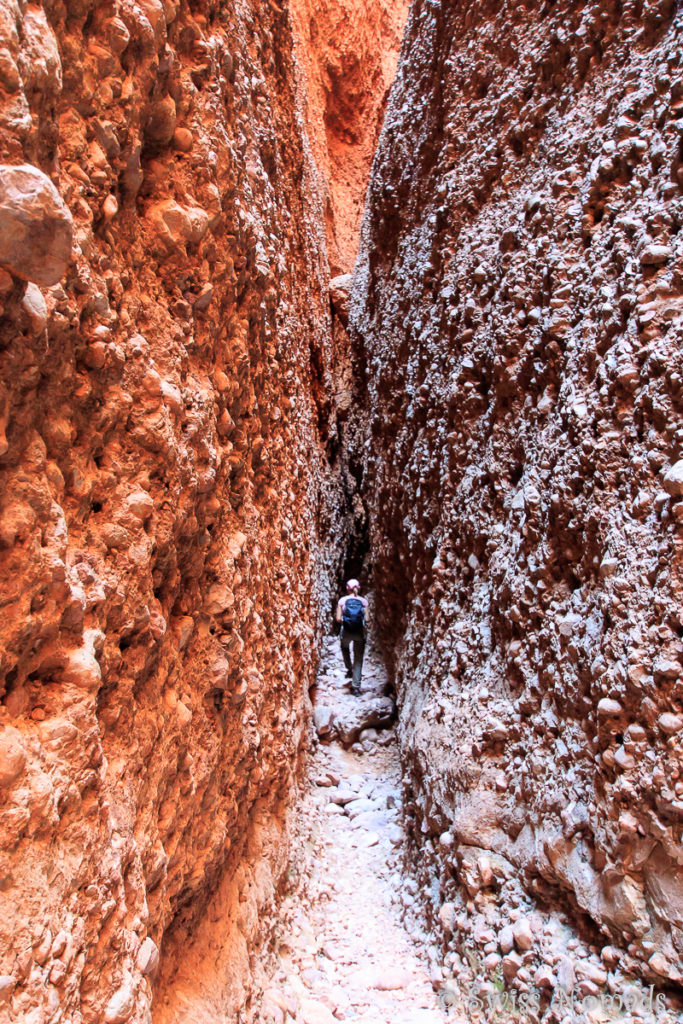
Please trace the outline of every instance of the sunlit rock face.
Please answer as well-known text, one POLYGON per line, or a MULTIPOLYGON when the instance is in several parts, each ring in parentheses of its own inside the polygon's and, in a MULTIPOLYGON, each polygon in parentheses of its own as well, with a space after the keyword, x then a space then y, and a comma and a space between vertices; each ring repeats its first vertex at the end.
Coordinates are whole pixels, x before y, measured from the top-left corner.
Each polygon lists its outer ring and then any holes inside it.
POLYGON ((331 277, 352 272, 356 259, 366 188, 390 86, 393 82, 409 0, 292 0, 292 15, 297 43, 296 56, 305 95, 305 115, 311 148, 320 176, 331 277))
POLYGON ((327 459, 337 432, 328 279, 321 200, 304 139, 302 107, 295 84, 291 25, 279 3, 91 2, 0 7, 0 542, 2 597, 0 672, 0 1013, 25 1022, 231 1021, 250 1012, 251 952, 270 934, 270 911, 287 862, 286 812, 305 737, 321 612, 343 540, 336 476, 327 459))
POLYGON ((494 893, 503 908, 520 878, 528 892, 584 915, 623 951, 621 962, 649 980, 680 982, 683 942, 681 730, 683 726, 681 622, 683 247, 683 77, 683 25, 671 2, 474 4, 417 0, 409 17, 401 60, 373 170, 351 313, 357 356, 365 368, 364 486, 369 511, 378 618, 392 654, 401 706, 400 732, 423 882, 436 919, 442 900, 453 901, 461 942, 467 944, 478 893, 494 893), (484 874, 468 871, 472 848, 489 855, 484 874))

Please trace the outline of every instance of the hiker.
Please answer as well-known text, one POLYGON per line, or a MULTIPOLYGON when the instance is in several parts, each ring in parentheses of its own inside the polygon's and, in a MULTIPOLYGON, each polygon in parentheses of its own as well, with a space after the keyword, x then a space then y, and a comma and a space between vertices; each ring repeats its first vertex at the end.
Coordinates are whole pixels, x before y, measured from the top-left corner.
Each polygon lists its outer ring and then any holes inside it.
POLYGON ((360 692, 360 687, 362 668, 365 646, 365 620, 368 603, 366 599, 360 596, 360 583, 354 579, 350 579, 346 586, 347 594, 340 599, 337 605, 335 616, 336 621, 341 623, 340 643, 347 675, 352 682, 352 693, 357 696, 360 692), (351 662, 350 649, 353 643, 353 665, 351 662))

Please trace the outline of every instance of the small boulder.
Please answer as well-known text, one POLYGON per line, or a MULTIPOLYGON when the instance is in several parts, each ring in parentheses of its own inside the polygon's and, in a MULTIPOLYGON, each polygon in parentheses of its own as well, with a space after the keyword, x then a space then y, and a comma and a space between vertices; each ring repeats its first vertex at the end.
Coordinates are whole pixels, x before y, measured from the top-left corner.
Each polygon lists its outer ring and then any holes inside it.
POLYGON ((303 1024, 337 1024, 337 1021, 329 1008, 322 1003, 309 998, 303 998, 301 1002, 299 1013, 296 1019, 303 1024))
POLYGON ((348 322, 350 299, 350 295, 352 284, 352 274, 348 273, 333 278, 330 282, 330 299, 334 311, 345 327, 348 322))
POLYGON ((568 956, 562 956, 557 964, 556 971, 558 985, 566 992, 570 992, 576 983, 576 975, 573 961, 568 956))
POLYGON ((333 719, 334 715, 332 709, 323 705, 317 705, 314 710, 313 715, 313 723, 317 734, 321 739, 330 735, 332 731, 333 719))
POLYGON ((349 746, 355 742, 363 730, 370 727, 377 728, 386 728, 392 724, 395 716, 395 707, 391 698, 385 697, 362 698, 340 711, 334 718, 334 726, 341 740, 345 745, 349 746))
POLYGON ((45 287, 57 284, 65 275, 70 261, 73 230, 72 216, 51 180, 36 167, 26 164, 17 166, 0 165, 0 265, 6 268, 17 277, 45 287))
POLYGON ((503 975, 506 981, 509 982, 515 977, 522 966, 523 961, 519 954, 513 951, 507 954, 503 957, 502 964, 503 975))
POLYGON ((173 136, 173 145, 176 150, 180 152, 188 152, 192 149, 193 141, 193 137, 191 131, 183 127, 177 127, 173 136))
POLYGON ((590 981, 598 987, 604 986, 607 982, 607 972, 600 966, 589 960, 582 960, 577 963, 576 968, 576 972, 579 977, 590 981))
POLYGON ((543 963, 537 970, 533 979, 535 987, 542 989, 554 989, 557 983, 556 979, 549 965, 543 963))
POLYGON ((147 520, 154 510, 154 502, 149 493, 142 488, 138 487, 126 496, 125 505, 129 513, 135 518, 143 522, 147 520))
POLYGON ((533 935, 530 924, 527 918, 521 917, 514 923, 513 928, 514 941, 518 950, 523 951, 531 949, 533 942, 533 935))
POLYGON ((456 909, 454 902, 445 902, 440 908, 438 916, 445 933, 450 936, 453 932, 455 927, 456 909))
POLYGON ((489 717, 484 724, 484 730, 487 737, 494 742, 504 742, 508 737, 509 731, 505 723, 499 719, 494 717, 489 717))

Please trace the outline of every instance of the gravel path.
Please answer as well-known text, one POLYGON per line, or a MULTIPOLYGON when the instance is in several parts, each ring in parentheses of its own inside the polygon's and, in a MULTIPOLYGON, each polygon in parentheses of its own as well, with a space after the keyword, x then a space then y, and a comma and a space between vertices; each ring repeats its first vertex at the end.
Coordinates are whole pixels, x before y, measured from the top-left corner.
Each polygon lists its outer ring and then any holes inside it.
MULTIPOLYGON (((426 955, 403 926, 398 892, 401 880, 398 868, 402 835, 400 824, 400 770, 393 730, 369 731, 348 751, 336 742, 320 743, 311 763, 311 787, 301 803, 299 825, 300 840, 299 877, 296 892, 285 901, 277 964, 260 1013, 263 1024, 333 1024, 337 1020, 361 1021, 365 1024, 441 1024, 449 1018, 439 1006, 432 987, 426 955)), ((336 638, 330 638, 326 645, 315 702, 345 713, 351 700, 336 638)), ((366 657, 362 688, 365 699, 382 694, 386 681, 385 670, 371 649, 366 657)))

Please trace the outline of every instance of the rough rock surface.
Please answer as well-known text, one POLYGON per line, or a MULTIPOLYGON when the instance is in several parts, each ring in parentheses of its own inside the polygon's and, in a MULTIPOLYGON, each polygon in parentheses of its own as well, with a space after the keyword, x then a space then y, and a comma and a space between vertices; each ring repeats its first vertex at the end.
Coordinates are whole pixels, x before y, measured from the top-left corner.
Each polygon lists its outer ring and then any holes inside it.
MULTIPOLYGON (((683 982, 683 844, 681 596, 683 333, 683 17, 669 0, 501 4, 415 0, 374 168, 350 315, 363 375, 367 426, 361 447, 379 621, 391 650, 400 707, 399 733, 407 776, 406 808, 419 854, 421 882, 436 927, 459 922, 444 938, 452 950, 477 945, 497 963, 503 948, 481 922, 492 905, 515 908, 519 878, 528 892, 569 909, 591 932, 607 966, 617 964, 654 982, 683 982)), ((528 985, 525 943, 514 931, 502 967, 506 979, 528 985)), ((563 981, 576 973, 569 959, 563 981)), ((544 966, 538 984, 550 983, 544 966)))
MULTIPOLYGON (((314 677, 319 616, 343 541, 336 479, 328 464, 327 440, 335 433, 332 345, 322 209, 301 125, 288 16, 277 3, 155 0, 0 5, 0 164, 29 166, 52 205, 22 196, 47 230, 49 217, 73 222, 73 247, 64 230, 50 279, 2 252, 0 282, 0 572, 3 581, 0 668, 0 1012, 26 1024, 230 1020, 249 1012, 251 952, 269 929, 269 912, 287 862, 286 813, 306 732, 308 688, 314 677), (322 547, 332 520, 337 524, 331 545, 322 547)), ((5 174, 0 199, 4 246, 8 188, 5 174)), ((27 244, 44 244, 33 230, 27 244)))
POLYGON ((353 270, 357 253, 366 188, 389 90, 393 81, 409 0, 292 0, 291 5, 297 40, 297 63, 303 77, 307 100, 305 109, 307 127, 313 154, 321 175, 329 263, 332 275, 344 274, 353 270))

